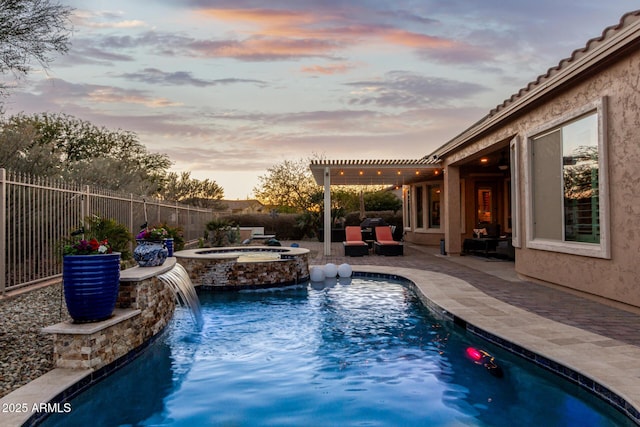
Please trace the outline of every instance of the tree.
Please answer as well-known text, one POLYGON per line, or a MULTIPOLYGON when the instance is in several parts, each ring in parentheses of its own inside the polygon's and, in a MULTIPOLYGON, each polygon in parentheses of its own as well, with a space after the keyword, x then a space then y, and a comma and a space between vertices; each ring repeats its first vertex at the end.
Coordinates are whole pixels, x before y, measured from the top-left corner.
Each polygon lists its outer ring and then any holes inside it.
POLYGON ((174 172, 170 172, 165 177, 163 186, 159 193, 162 199, 176 201, 201 207, 212 208, 216 206, 224 194, 224 190, 214 181, 208 179, 202 180, 192 179, 189 172, 183 172, 179 175, 174 172))
POLYGON ((402 208, 402 201, 393 193, 389 191, 379 191, 375 192, 364 193, 365 211, 383 211, 390 210, 396 212, 402 208))
MULTIPOLYGON (((57 52, 63 54, 68 51, 71 32, 70 15, 73 9, 48 0, 1 0, 0 5, 0 74, 11 72, 19 78, 27 75, 32 70, 31 63, 34 59, 46 70, 53 59, 51 52, 57 52)), ((6 95, 6 89, 5 85, 0 85, 0 95, 6 95)))
POLYGON ((304 159, 296 161, 287 160, 268 169, 266 175, 258 177, 260 184, 253 189, 255 197, 260 200, 263 204, 280 207, 287 207, 292 208, 298 212, 308 211, 316 206, 313 196, 317 194, 322 189, 315 182, 308 165, 308 161, 304 159))
POLYGON ((0 132, 0 164, 18 171, 40 176, 62 178, 117 191, 141 194, 156 194, 171 163, 165 154, 150 153, 139 141, 135 133, 118 129, 114 131, 71 116, 62 114, 54 115, 44 113, 31 116, 21 115, 11 116, 3 122, 0 132))

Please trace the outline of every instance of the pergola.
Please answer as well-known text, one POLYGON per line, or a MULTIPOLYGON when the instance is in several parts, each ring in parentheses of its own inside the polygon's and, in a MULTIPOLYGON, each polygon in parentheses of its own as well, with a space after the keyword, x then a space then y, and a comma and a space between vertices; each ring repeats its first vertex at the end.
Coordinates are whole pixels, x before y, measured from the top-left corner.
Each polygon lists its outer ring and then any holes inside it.
MULTIPOLYGON (((331 200, 330 185, 381 185, 398 187, 420 181, 431 175, 440 173, 441 165, 433 161, 423 158, 415 160, 312 160, 310 168, 317 183, 324 186, 324 212, 330 212, 331 206, 331 200)), ((331 215, 324 215, 324 255, 329 257, 331 248, 331 215)))

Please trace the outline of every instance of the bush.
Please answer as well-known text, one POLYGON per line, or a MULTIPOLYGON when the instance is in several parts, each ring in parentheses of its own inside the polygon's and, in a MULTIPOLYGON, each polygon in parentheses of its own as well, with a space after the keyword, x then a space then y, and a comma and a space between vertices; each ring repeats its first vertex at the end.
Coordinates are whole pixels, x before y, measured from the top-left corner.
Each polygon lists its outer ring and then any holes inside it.
POLYGON ((133 236, 129 231, 127 227, 113 219, 105 219, 93 214, 93 216, 85 218, 85 233, 99 240, 107 239, 111 247, 114 252, 121 252, 121 260, 128 260, 132 258, 132 253, 129 248, 131 243, 134 241, 133 236))
POLYGON ((265 234, 275 234, 277 239, 282 240, 301 240, 304 236, 304 231, 296 227, 298 214, 290 214, 278 213, 275 217, 268 214, 240 214, 230 215, 220 218, 238 225, 240 227, 264 227, 265 234))
POLYGON ((169 225, 165 222, 158 225, 157 227, 164 228, 167 232, 169 237, 174 239, 174 251, 179 251, 184 249, 185 243, 183 233, 183 228, 180 226, 176 226, 174 227, 169 225))
POLYGON ((219 218, 221 219, 214 219, 206 224, 206 231, 211 233, 206 234, 209 241, 214 247, 227 246, 238 242, 239 238, 239 232, 234 222, 227 219, 219 218))
MULTIPOLYGON (((365 212, 365 216, 368 218, 381 218, 386 221, 390 225, 394 225, 398 228, 403 228, 403 219, 401 213, 395 213, 392 211, 372 211, 370 212, 365 212)), ((345 224, 347 226, 360 225, 361 221, 360 216, 360 212, 352 212, 347 214, 345 224)))

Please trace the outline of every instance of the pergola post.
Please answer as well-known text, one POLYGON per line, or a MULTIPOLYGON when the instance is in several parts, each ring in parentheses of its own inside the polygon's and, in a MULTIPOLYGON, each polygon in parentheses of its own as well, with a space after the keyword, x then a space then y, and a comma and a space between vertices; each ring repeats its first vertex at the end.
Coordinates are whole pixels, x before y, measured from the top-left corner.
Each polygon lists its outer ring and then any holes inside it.
POLYGON ((331 185, 330 168, 325 166, 324 173, 324 256, 331 256, 331 234, 332 229, 331 218, 331 202, 330 183, 331 185))

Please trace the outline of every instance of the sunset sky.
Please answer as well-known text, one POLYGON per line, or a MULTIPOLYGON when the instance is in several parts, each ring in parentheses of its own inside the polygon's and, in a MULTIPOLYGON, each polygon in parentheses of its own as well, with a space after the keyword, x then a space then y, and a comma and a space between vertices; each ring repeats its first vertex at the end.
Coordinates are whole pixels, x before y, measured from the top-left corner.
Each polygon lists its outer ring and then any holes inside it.
POLYGON ((595 37, 600 36, 605 27, 616 24, 624 13, 639 8, 640 2, 625 0, 419 0, 331 0, 315 1, 293 0, 135 0, 61 0, 75 9, 71 52, 54 60, 48 73, 34 72, 17 83, 4 103, 8 114, 48 112, 70 114, 98 125, 134 131, 150 151, 166 153, 174 163, 173 171, 192 171, 192 178, 211 178, 224 188, 227 199, 252 197, 252 191, 267 168, 288 159, 296 160, 319 154, 329 159, 414 159, 422 157, 484 116, 488 111, 595 37))

